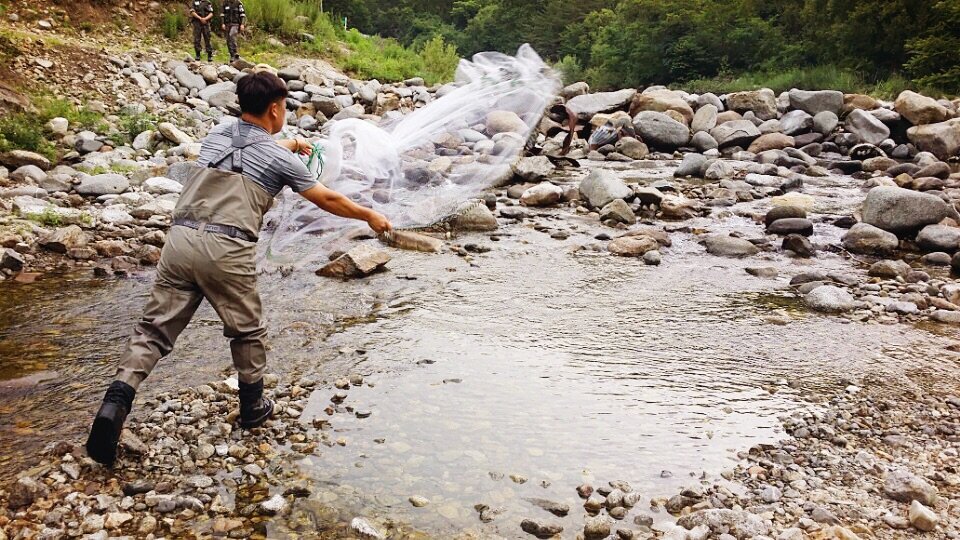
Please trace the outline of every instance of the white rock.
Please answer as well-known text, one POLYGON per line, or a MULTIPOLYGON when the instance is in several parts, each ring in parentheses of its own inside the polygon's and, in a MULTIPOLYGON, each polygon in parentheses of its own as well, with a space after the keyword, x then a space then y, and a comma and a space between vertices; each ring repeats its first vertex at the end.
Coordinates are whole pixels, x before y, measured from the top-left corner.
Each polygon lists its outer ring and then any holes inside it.
POLYGON ((939 521, 938 515, 915 499, 911 504, 908 516, 911 524, 916 528, 922 531, 933 531, 936 527, 939 521))
POLYGON ((181 184, 171 179, 163 177, 153 177, 146 180, 143 185, 146 191, 153 194, 160 195, 174 193, 180 193, 184 187, 181 184))

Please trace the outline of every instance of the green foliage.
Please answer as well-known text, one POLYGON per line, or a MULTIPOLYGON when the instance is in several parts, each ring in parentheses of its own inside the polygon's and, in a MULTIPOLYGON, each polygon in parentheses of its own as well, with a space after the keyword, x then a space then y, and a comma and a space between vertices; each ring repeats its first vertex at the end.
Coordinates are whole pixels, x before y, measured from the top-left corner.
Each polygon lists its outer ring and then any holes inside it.
POLYGON ((564 84, 571 84, 586 79, 586 73, 577 57, 570 55, 566 55, 553 66, 559 73, 564 84))
POLYGON ((56 147, 46 138, 45 125, 53 118, 59 117, 66 118, 72 126, 97 131, 105 131, 105 126, 102 116, 86 109, 77 107, 64 100, 48 97, 41 97, 34 100, 34 111, 7 115, 0 117, 0 151, 22 149, 39 153, 51 159, 56 157, 56 147))
POLYGON ((28 220, 33 221, 45 227, 60 227, 64 225, 63 217, 50 207, 46 207, 42 212, 36 213, 29 213, 23 216, 21 216, 28 220))
POLYGON ((117 130, 121 140, 128 144, 132 144, 133 140, 142 132, 154 129, 156 118, 152 115, 146 113, 126 112, 119 114, 119 120, 117 123, 117 130))
POLYGON ((295 35, 302 27, 302 21, 297 20, 297 5, 289 0, 247 0, 243 3, 250 22, 260 30, 276 34, 290 36, 295 35))
POLYGON ((423 67, 421 57, 413 51, 403 46, 395 40, 382 38, 372 38, 362 35, 359 31, 352 29, 344 35, 344 40, 351 51, 342 57, 340 61, 342 67, 362 78, 374 78, 387 81, 398 81, 418 75, 423 67))
POLYGON ((180 10, 165 11, 160 20, 160 30, 163 35, 169 39, 177 39, 182 37, 184 32, 188 25, 187 15, 180 10))
POLYGON ((17 149, 21 149, 39 153, 49 158, 55 157, 55 148, 45 137, 42 123, 38 123, 35 115, 23 113, 0 116, 0 152, 17 149))
POLYGON ((448 81, 452 79, 460 59, 455 46, 451 44, 447 44, 442 36, 437 35, 424 44, 420 52, 422 63, 421 75, 428 84, 448 81))

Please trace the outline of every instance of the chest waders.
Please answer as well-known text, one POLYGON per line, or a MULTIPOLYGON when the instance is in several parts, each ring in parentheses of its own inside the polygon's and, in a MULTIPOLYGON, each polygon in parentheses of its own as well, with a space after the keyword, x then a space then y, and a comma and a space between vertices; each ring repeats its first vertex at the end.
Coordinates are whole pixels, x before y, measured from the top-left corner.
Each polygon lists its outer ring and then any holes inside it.
POLYGON ((244 150, 254 144, 273 143, 268 135, 242 137, 237 126, 231 146, 205 168, 198 168, 186 182, 174 211, 174 225, 169 230, 157 269, 157 277, 147 304, 120 359, 115 381, 108 390, 87 442, 88 453, 100 463, 113 463, 122 426, 139 385, 154 368, 159 360, 171 352, 176 341, 204 299, 209 302, 223 322, 224 336, 229 338, 233 362, 238 372, 241 428, 256 428, 272 416, 273 403, 262 396, 266 354, 264 342, 266 331, 262 323, 262 306, 256 286, 256 241, 265 213, 272 207, 273 197, 257 184, 243 176, 242 157, 244 150), (215 168, 232 155, 232 171, 215 168))

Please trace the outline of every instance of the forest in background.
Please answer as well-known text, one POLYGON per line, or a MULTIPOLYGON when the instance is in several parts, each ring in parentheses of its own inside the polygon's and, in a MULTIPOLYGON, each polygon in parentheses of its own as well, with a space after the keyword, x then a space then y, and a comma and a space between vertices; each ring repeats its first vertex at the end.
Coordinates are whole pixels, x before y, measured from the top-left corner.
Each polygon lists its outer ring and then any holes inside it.
POLYGON ((575 0, 394 0, 387 2, 368 0, 324 0, 323 8, 362 32, 396 39, 405 46, 416 49, 439 37, 465 57, 485 50, 513 51, 526 41, 561 70, 566 81, 586 80, 596 88, 642 87, 654 84, 682 85, 691 90, 734 90, 767 85, 779 91, 795 85, 891 95, 908 86, 932 93, 960 94, 960 0, 575 0))

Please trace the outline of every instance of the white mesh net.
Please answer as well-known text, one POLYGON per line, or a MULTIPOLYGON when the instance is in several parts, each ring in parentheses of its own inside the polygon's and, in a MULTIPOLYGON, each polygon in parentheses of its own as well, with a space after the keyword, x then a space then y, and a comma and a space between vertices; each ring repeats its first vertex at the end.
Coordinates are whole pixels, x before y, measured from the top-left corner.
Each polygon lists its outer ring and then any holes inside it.
MULTIPOLYGON (((473 197, 506 176, 559 89, 559 80, 529 45, 523 45, 515 57, 500 53, 481 53, 460 62, 456 75, 457 87, 402 118, 377 126, 367 120, 351 119, 331 122, 323 138, 318 142, 308 164, 326 186, 386 215, 396 229, 427 226, 450 214, 460 203, 473 197)), ((287 189, 278 198, 278 203, 267 217, 267 259, 278 264, 307 265, 337 248, 337 242, 356 230, 359 223, 328 214, 287 189)))

